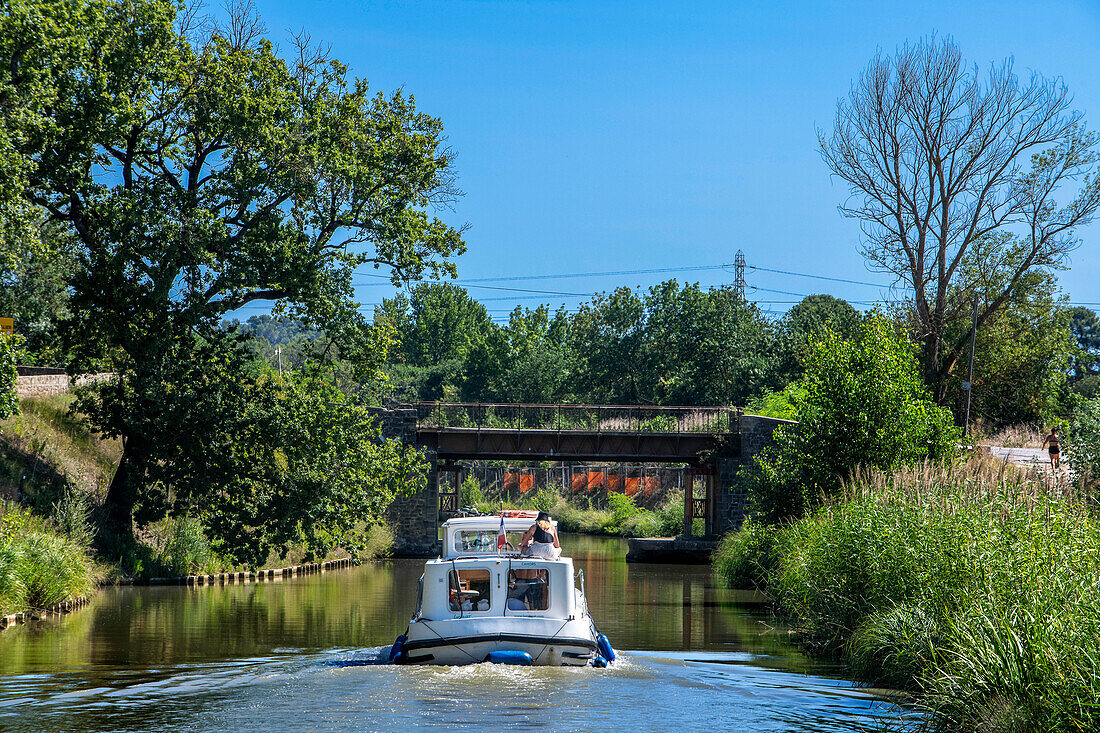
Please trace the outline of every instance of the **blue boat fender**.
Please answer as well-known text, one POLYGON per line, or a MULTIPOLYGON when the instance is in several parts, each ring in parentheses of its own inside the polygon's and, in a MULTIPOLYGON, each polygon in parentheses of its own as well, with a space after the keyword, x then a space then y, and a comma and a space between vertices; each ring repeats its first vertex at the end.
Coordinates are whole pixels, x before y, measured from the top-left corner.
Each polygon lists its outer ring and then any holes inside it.
POLYGON ((389 656, 389 661, 394 662, 402 653, 404 645, 407 640, 407 636, 403 634, 397 637, 390 649, 389 656))
POLYGON ((616 658, 616 654, 607 638, 604 634, 600 633, 597 636, 597 643, 600 654, 609 662, 613 662, 616 658))
POLYGON ((605 657, 601 655, 596 655, 592 661, 592 666, 595 668, 606 668, 609 663, 605 657))
POLYGON ((524 651, 516 650, 497 650, 489 653, 486 658, 486 661, 497 664, 525 665, 531 665, 533 660, 530 654, 524 651))

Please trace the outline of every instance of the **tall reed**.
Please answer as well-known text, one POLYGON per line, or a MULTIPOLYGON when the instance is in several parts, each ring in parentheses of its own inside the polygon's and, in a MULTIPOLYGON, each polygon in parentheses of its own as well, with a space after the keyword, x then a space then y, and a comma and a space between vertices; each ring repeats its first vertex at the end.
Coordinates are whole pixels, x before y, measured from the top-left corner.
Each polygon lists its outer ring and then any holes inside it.
POLYGON ((96 580, 86 547, 57 530, 45 520, 10 504, 0 503, 0 615, 30 609, 44 609, 90 593, 96 580))
POLYGON ((783 527, 752 526, 725 541, 715 563, 728 581, 754 582, 766 591, 780 611, 796 620, 810 649, 844 658, 863 679, 910 689, 929 712, 927 727, 939 730, 1027 731, 1100 730, 1100 670, 1096 648, 1100 635, 1100 528, 1092 498, 1067 481, 1058 482, 980 457, 962 464, 925 464, 891 473, 858 471, 838 498, 813 514, 783 527))

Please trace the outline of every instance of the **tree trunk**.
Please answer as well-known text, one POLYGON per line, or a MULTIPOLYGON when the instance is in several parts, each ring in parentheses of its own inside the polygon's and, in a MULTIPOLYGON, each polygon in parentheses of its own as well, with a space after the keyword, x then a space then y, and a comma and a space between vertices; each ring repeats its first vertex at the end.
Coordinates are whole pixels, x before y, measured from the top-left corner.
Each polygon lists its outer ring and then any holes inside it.
POLYGON ((133 512, 137 497, 138 465, 141 452, 141 440, 133 436, 129 436, 124 439, 124 447, 122 457, 108 489, 105 501, 106 517, 109 529, 119 537, 133 537, 133 512))
POLYGON ((932 393, 934 402, 939 405, 943 405, 946 399, 946 384, 947 380, 940 375, 939 364, 939 353, 940 339, 937 333, 931 333, 923 339, 922 362, 925 383, 932 393))

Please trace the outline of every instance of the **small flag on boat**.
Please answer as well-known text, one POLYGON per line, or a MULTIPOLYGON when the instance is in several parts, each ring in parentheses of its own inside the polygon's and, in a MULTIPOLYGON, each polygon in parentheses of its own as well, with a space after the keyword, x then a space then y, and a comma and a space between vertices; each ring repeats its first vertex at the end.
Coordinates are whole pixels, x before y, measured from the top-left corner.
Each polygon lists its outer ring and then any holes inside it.
POLYGON ((498 550, 502 549, 507 543, 507 539, 505 529, 505 523, 503 513, 502 513, 496 542, 496 546, 498 550))

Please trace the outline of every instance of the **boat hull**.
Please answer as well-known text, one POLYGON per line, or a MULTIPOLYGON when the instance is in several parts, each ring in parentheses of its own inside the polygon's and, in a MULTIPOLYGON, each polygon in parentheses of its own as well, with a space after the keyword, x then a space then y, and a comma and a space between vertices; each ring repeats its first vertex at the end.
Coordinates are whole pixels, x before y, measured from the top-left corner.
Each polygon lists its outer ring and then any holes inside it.
POLYGON ((512 651, 527 652, 534 665, 557 666, 586 666, 596 655, 598 645, 590 623, 576 619, 570 620, 523 617, 510 618, 493 617, 418 621, 410 623, 407 638, 395 662, 403 664, 465 665, 487 661, 491 652, 512 651))

